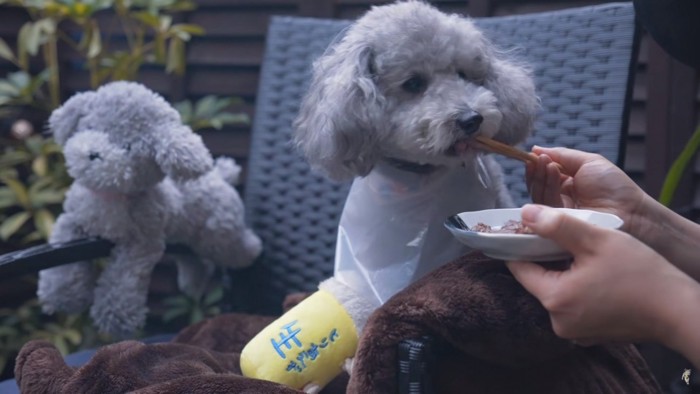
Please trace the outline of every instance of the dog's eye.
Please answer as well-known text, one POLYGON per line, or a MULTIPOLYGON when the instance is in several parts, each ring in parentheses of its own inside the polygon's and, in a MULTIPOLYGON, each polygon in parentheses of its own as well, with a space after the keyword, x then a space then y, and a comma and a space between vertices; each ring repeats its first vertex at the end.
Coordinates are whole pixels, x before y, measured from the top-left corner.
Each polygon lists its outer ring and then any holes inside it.
POLYGON ((130 152, 131 148, 131 144, 129 143, 128 143, 124 145, 123 148, 125 151, 130 152))
POLYGON ((457 74, 462 80, 467 80, 467 78, 466 74, 462 71, 458 71, 457 74))
POLYGON ((412 77, 407 80, 401 85, 402 89, 410 93, 419 93, 423 91, 427 85, 427 80, 421 76, 417 75, 412 77))

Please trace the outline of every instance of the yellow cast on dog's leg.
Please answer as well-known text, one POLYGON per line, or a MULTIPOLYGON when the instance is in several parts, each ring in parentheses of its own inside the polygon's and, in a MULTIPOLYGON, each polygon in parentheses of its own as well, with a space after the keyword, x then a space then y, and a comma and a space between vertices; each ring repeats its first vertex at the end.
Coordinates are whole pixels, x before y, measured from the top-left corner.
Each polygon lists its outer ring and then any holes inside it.
POLYGON ((267 380, 287 385, 299 390, 316 386, 319 391, 342 371, 345 360, 354 356, 358 343, 358 333, 351 318, 340 303, 328 292, 320 290, 304 300, 265 328, 246 345, 241 354, 240 363, 243 374, 247 377, 267 380))

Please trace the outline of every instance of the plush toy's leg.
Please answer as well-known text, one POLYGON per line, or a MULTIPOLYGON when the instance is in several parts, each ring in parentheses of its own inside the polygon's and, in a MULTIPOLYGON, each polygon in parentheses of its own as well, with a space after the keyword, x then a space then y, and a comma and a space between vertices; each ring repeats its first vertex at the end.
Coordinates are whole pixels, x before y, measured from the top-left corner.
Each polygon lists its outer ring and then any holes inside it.
MULTIPOLYGON (((79 313, 85 310, 92 302, 97 270, 93 263, 85 261, 52 268, 40 271, 37 294, 42 305, 44 313, 53 313, 57 311, 62 311, 72 313, 79 313)), ((62 214, 55 224, 49 242, 52 243, 65 242, 83 237, 84 235, 74 223, 71 214, 62 214)))
POLYGON ((85 310, 92 302, 93 292, 96 274, 94 266, 91 262, 80 262, 52 268, 40 271, 37 293, 44 312, 50 314, 59 311, 71 313, 79 313, 85 310))
POLYGON ((200 298, 206 289, 214 273, 214 266, 208 261, 204 259, 200 259, 194 256, 186 256, 183 255, 174 257, 178 270, 178 276, 177 280, 179 289, 191 297, 196 299, 200 298))
POLYGON ((98 279, 97 286, 95 290, 95 300, 91 309, 91 316, 100 330, 121 337, 128 337, 145 322, 147 310, 146 303, 151 276, 154 267, 163 255, 164 245, 163 241, 152 240, 151 242, 127 245, 123 244, 115 246, 112 253, 112 259, 98 279))
POLYGON ((245 376, 277 382, 310 393, 317 393, 346 367, 355 353, 359 335, 368 317, 377 307, 370 299, 360 296, 347 286, 334 278, 330 278, 319 285, 320 290, 305 299, 267 327, 248 343, 241 353, 241 370, 245 376))

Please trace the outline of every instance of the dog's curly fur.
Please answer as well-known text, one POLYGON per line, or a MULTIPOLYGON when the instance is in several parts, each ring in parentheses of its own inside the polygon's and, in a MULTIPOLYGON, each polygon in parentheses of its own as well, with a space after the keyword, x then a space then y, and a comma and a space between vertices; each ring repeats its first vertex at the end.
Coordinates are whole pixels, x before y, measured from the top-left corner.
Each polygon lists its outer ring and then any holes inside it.
MULTIPOLYGON (((51 114, 49 128, 57 142, 63 146, 68 170, 74 181, 67 194, 63 212, 56 222, 49 241, 54 243, 97 235, 115 243, 109 262, 100 275, 92 262, 85 261, 40 271, 38 293, 44 311, 51 313, 57 310, 79 312, 91 305, 91 316, 100 330, 121 336, 129 335, 144 323, 147 311, 146 302, 151 272, 164 253, 166 242, 185 243, 206 263, 239 268, 251 264, 261 251, 261 241, 244 223, 243 203, 232 184, 237 180, 240 169, 232 159, 220 158, 214 161, 199 136, 183 125, 179 113, 161 97, 140 84, 131 82, 113 82, 96 90, 77 94, 51 114)), ((202 291, 204 266, 179 261, 181 287, 192 292, 202 291)))
POLYGON ((455 143, 470 137, 458 125, 459 118, 473 110, 484 118, 477 133, 511 144, 522 142, 528 135, 539 107, 533 81, 527 68, 510 60, 492 45, 471 20, 457 15, 447 15, 421 1, 408 1, 374 8, 349 28, 345 36, 314 64, 313 80, 295 124, 297 143, 311 164, 338 180, 367 175, 377 162, 387 157, 434 165, 457 166, 474 157, 474 150, 462 155, 454 154, 455 143))

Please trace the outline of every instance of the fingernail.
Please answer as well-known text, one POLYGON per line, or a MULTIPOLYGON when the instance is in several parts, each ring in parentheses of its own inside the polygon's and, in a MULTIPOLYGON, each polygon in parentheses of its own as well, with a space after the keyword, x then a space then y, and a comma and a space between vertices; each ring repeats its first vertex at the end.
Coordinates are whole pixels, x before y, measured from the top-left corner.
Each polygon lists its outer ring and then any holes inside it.
POLYGON ((524 221, 532 223, 537 221, 539 217, 541 212, 543 211, 543 207, 540 205, 531 204, 527 204, 522 207, 521 216, 524 221))

